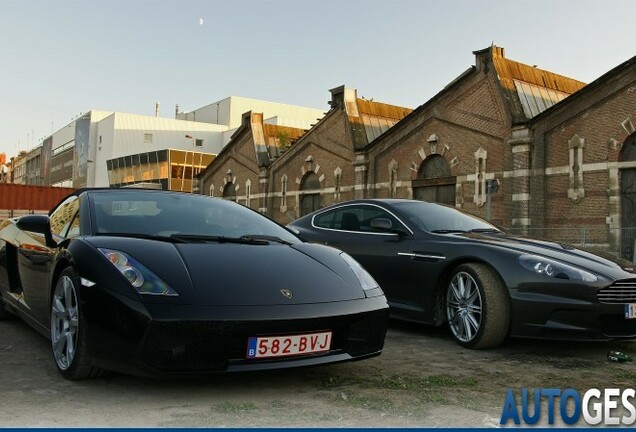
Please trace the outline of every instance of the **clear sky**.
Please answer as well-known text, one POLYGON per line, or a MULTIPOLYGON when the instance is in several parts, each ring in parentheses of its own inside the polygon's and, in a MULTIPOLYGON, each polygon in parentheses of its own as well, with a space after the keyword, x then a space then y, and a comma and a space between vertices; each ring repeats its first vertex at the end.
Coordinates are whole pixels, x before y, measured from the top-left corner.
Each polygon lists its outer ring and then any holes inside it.
POLYGON ((173 117, 176 103, 185 112, 233 95, 328 110, 329 89, 342 85, 358 88, 358 95, 378 101, 414 108, 424 103, 475 62, 473 52, 494 44, 506 48, 506 57, 589 83, 636 54, 636 21, 633 0, 191 0, 0 0, 0 151, 12 157, 21 149, 29 150, 78 115, 91 109, 154 115, 156 100, 161 104, 161 117, 173 117))

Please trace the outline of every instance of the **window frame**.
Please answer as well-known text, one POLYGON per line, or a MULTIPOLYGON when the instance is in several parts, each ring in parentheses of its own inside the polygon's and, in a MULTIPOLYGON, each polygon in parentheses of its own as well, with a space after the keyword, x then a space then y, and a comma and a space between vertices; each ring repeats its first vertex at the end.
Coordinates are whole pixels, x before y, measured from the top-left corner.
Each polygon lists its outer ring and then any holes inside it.
POLYGON ((371 203, 351 203, 349 204, 345 204, 330 208, 313 215, 311 221, 311 226, 316 229, 328 231, 340 232, 358 234, 363 234, 381 236, 394 236, 395 233, 375 231, 359 231, 345 230, 337 228, 326 228, 316 224, 316 218, 330 212, 342 211, 344 209, 350 207, 373 207, 378 208, 392 216, 400 224, 412 235, 415 233, 406 225, 402 219, 389 209, 379 205, 371 203))

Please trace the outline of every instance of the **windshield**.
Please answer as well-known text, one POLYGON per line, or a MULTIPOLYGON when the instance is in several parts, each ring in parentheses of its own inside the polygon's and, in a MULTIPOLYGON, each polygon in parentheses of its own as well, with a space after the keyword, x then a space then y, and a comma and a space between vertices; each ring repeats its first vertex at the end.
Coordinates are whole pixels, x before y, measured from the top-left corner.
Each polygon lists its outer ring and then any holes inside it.
POLYGON ((166 237, 199 236, 234 238, 246 237, 251 238, 264 236, 295 243, 300 242, 293 234, 262 215, 239 204, 218 198, 195 194, 165 193, 159 192, 114 190, 95 192, 89 195, 93 217, 93 233, 98 234, 111 234, 166 237))
POLYGON ((395 207, 422 230, 430 232, 457 232, 480 231, 500 231, 495 226, 475 216, 470 215, 458 209, 437 204, 419 201, 396 203, 395 207))

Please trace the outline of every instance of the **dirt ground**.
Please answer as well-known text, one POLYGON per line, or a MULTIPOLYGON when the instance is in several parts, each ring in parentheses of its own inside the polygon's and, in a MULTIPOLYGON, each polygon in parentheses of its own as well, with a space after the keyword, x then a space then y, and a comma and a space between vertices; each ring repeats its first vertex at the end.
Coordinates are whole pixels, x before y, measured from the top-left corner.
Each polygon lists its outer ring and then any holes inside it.
POLYGON ((0 321, 0 427, 314 427, 419 427, 452 426, 498 427, 506 390, 510 387, 518 394, 522 387, 575 388, 582 391, 592 388, 633 388, 636 382, 636 363, 617 364, 606 361, 607 349, 619 349, 636 356, 636 342, 574 343, 514 340, 495 350, 473 351, 461 348, 452 341, 445 328, 434 328, 391 321, 383 355, 363 361, 314 368, 221 375, 205 380, 154 380, 114 374, 105 378, 76 382, 66 381, 56 372, 47 341, 20 320, 0 321))

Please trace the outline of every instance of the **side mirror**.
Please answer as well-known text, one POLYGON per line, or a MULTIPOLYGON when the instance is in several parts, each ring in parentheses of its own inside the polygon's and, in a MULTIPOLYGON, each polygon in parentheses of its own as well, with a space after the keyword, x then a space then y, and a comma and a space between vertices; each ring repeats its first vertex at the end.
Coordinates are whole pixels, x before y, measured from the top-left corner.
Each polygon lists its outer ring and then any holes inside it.
POLYGON ((20 230, 38 233, 44 235, 47 246, 51 247, 56 246, 56 242, 53 239, 50 227, 50 218, 46 215, 26 215, 21 217, 17 220, 16 225, 20 230))
POLYGON ((370 227, 382 231, 391 231, 393 227, 393 225, 390 219, 386 218, 375 218, 370 221, 370 227))
POLYGON ((381 231, 396 234, 400 236, 408 234, 407 233, 400 224, 400 226, 394 226, 391 220, 387 218, 378 217, 380 218, 375 218, 370 221, 371 228, 381 231))

